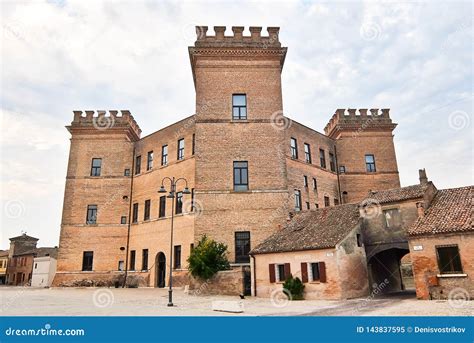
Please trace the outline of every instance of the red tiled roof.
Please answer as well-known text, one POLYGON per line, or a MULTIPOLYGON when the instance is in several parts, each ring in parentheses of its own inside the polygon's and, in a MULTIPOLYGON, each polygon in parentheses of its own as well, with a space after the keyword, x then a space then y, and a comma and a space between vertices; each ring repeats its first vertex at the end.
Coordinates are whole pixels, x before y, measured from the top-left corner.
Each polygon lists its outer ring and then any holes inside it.
POLYGON ((418 185, 413 185, 399 188, 377 191, 372 191, 368 193, 367 198, 372 199, 381 204, 406 200, 414 199, 423 197, 426 187, 420 184, 416 184, 418 185))
POLYGON ((298 214, 281 230, 271 236, 251 251, 251 254, 297 251, 328 248, 334 247, 351 231, 357 226, 360 221, 359 209, 357 204, 347 204, 332 207, 328 207, 315 210, 307 211, 298 214))
POLYGON ((472 219, 473 209, 473 186, 466 186, 466 187, 438 190, 430 206, 425 213, 424 217, 418 219, 408 230, 409 236, 422 235, 427 235, 442 234, 458 232, 465 232, 474 231, 472 219))

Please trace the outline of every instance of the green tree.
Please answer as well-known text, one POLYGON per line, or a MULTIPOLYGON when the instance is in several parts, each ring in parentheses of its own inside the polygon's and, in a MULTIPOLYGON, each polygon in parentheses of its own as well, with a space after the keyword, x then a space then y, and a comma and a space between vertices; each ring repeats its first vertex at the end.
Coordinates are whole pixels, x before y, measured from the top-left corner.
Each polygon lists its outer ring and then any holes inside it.
POLYGON ((187 261, 189 264, 189 270, 192 276, 201 279, 207 280, 220 270, 227 270, 231 268, 227 256, 227 247, 224 243, 219 243, 211 239, 204 235, 192 251, 187 261))

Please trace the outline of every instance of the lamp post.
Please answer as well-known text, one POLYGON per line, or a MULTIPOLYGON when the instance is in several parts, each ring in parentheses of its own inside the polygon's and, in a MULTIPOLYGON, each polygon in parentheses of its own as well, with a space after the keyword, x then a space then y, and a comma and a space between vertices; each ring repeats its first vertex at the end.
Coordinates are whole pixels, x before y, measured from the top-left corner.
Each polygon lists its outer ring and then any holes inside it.
POLYGON ((172 178, 168 177, 164 177, 162 180, 161 186, 158 193, 166 193, 167 191, 164 186, 164 183, 167 179, 170 183, 170 190, 167 198, 173 199, 172 202, 171 226, 170 241, 170 256, 169 261, 170 259, 169 278, 169 301, 167 305, 169 307, 173 307, 172 296, 172 280, 173 258, 173 234, 174 216, 175 208, 174 204, 176 196, 176 186, 179 181, 185 181, 185 187, 182 193, 185 194, 189 194, 191 193, 188 187, 186 178, 181 178, 175 179, 173 176, 172 178))

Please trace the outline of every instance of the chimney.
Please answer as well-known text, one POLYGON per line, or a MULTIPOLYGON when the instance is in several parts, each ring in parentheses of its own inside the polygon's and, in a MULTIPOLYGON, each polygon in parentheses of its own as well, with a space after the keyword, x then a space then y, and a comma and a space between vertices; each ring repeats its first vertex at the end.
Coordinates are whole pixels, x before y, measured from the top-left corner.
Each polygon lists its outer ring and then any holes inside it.
POLYGON ((423 202, 417 202, 416 204, 418 217, 421 218, 423 218, 425 214, 424 207, 424 206, 423 202))
POLYGON ((419 170, 419 177, 420 185, 427 185, 428 181, 425 169, 424 168, 419 170))

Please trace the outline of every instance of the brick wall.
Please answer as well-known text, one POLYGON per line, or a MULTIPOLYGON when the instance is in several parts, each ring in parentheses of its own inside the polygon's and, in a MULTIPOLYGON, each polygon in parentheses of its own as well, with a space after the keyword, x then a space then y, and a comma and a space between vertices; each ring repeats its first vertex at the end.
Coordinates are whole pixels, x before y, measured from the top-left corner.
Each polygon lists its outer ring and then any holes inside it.
POLYGON ((438 236, 409 237, 410 252, 413 268, 417 297, 421 299, 430 299, 430 292, 433 299, 437 298, 446 299, 450 291, 459 287, 465 289, 470 295, 470 299, 474 298, 474 234, 450 234, 452 235, 438 236), (458 245, 464 275, 459 275, 451 277, 439 277, 440 271, 438 267, 436 248, 437 245, 450 245, 453 244, 458 245), (422 250, 418 250, 421 245, 422 250), (434 287, 429 287, 431 283, 434 287))

